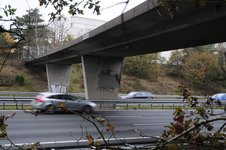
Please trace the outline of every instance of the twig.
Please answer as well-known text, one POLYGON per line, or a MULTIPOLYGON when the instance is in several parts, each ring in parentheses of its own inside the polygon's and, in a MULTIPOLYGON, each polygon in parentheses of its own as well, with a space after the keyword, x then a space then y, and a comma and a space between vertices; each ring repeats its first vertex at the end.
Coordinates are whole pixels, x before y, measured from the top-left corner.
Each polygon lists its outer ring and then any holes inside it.
MULTIPOLYGON (((197 128, 200 127, 200 126, 205 124, 208 123, 220 120, 226 120, 226 117, 224 116, 221 117, 212 119, 201 122, 185 131, 182 133, 176 136, 169 140, 168 140, 160 146, 162 150, 164 148, 166 144, 173 142, 173 141, 178 139, 191 131, 192 131, 197 128)), ((158 147, 154 148, 154 150, 157 148, 158 147)))

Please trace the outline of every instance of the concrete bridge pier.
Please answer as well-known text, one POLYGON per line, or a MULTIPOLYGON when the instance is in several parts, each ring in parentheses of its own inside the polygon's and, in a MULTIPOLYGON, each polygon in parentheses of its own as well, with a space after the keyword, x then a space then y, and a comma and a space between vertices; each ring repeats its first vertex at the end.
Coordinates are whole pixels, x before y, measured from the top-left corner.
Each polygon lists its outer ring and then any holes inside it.
POLYGON ((72 64, 70 65, 51 64, 50 64, 46 64, 46 70, 47 74, 48 86, 49 92, 66 93, 67 93, 69 86, 71 74, 73 65, 72 64))
MULTIPOLYGON (((86 99, 97 100, 114 100, 118 99, 118 94, 120 86, 121 78, 123 71, 124 61, 124 57, 119 57, 101 56, 97 56, 83 55, 82 58, 83 74, 85 91, 86 99)), ((102 108, 112 108, 115 106, 112 104, 106 104, 102 105, 102 108)))

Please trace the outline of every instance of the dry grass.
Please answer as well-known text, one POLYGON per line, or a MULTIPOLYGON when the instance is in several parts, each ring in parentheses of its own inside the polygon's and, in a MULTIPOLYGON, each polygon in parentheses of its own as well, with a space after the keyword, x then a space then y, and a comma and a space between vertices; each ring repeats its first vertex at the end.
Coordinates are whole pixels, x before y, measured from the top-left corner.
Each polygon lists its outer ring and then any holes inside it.
MULTIPOLYGON (((166 75, 164 76, 158 77, 157 81, 152 82, 147 80, 141 79, 135 77, 124 75, 122 77, 120 93, 122 94, 126 94, 132 91, 146 91, 150 92, 155 95, 175 95, 177 94, 175 91, 180 84, 186 84, 186 80, 184 79, 180 79, 176 77, 171 77, 166 75)), ((195 93, 195 91, 193 89, 189 89, 189 90, 191 93, 195 93)), ((196 94, 200 93, 198 92, 196 92, 196 94)))
POLYGON ((19 59, 14 59, 12 60, 7 60, 7 62, 0 73, 0 75, 2 78, 2 80, 0 80, 0 90, 3 91, 9 91, 32 92, 37 91, 38 87, 33 83, 33 78, 29 72, 25 67, 24 69, 24 61, 19 59), (18 86, 20 85, 15 84, 15 77, 17 74, 22 75, 23 75, 25 80, 23 86, 18 86), (13 83, 11 84, 5 84, 5 81, 9 83, 13 83), (23 66, 22 68, 20 67, 23 66))
POLYGON ((73 66, 70 82, 69 93, 85 93, 84 87, 83 76, 82 69, 80 64, 75 64, 77 65, 73 65, 73 66))

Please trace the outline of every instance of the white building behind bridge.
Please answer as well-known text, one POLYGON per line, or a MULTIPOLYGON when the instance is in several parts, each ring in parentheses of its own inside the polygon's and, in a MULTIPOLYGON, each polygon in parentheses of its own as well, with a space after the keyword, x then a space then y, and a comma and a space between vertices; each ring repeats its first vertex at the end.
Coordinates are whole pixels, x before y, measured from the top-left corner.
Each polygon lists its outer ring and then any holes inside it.
POLYGON ((72 16, 70 19, 70 26, 71 26, 68 32, 70 34, 74 35, 74 38, 76 38, 83 35, 84 34, 92 30, 105 23, 107 22, 105 21, 99 20, 87 18, 75 16, 72 16))

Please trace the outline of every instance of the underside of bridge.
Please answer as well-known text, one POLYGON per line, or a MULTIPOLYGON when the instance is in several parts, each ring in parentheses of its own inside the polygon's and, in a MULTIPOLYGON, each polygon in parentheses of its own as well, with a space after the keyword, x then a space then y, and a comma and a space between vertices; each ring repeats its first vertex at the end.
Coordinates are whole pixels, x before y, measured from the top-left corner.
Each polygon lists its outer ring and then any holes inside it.
MULTIPOLYGON (((226 41, 226 6, 215 3, 208 4, 204 7, 195 7, 195 3, 181 3, 178 8, 178 11, 174 13, 174 17, 171 19, 167 13, 161 15, 157 12, 165 12, 165 8, 160 5, 156 4, 156 0, 155 3, 147 1, 125 13, 123 16, 124 23, 122 20, 122 15, 112 20, 84 35, 64 45, 37 57, 26 61, 31 65, 40 66, 51 64, 57 64, 59 66, 69 66, 78 63, 82 63, 83 67, 86 97, 90 99, 116 99, 116 97, 120 83, 124 59, 126 57, 144 54, 160 52, 170 50, 224 42, 226 41)), ((49 84, 60 85, 64 85, 69 86, 65 83, 68 78, 64 82, 59 78, 57 83, 49 82, 49 84)), ((60 67, 58 67, 58 76, 65 76, 66 71, 60 67)), ((49 73, 49 77, 51 78, 52 73, 49 73)))

